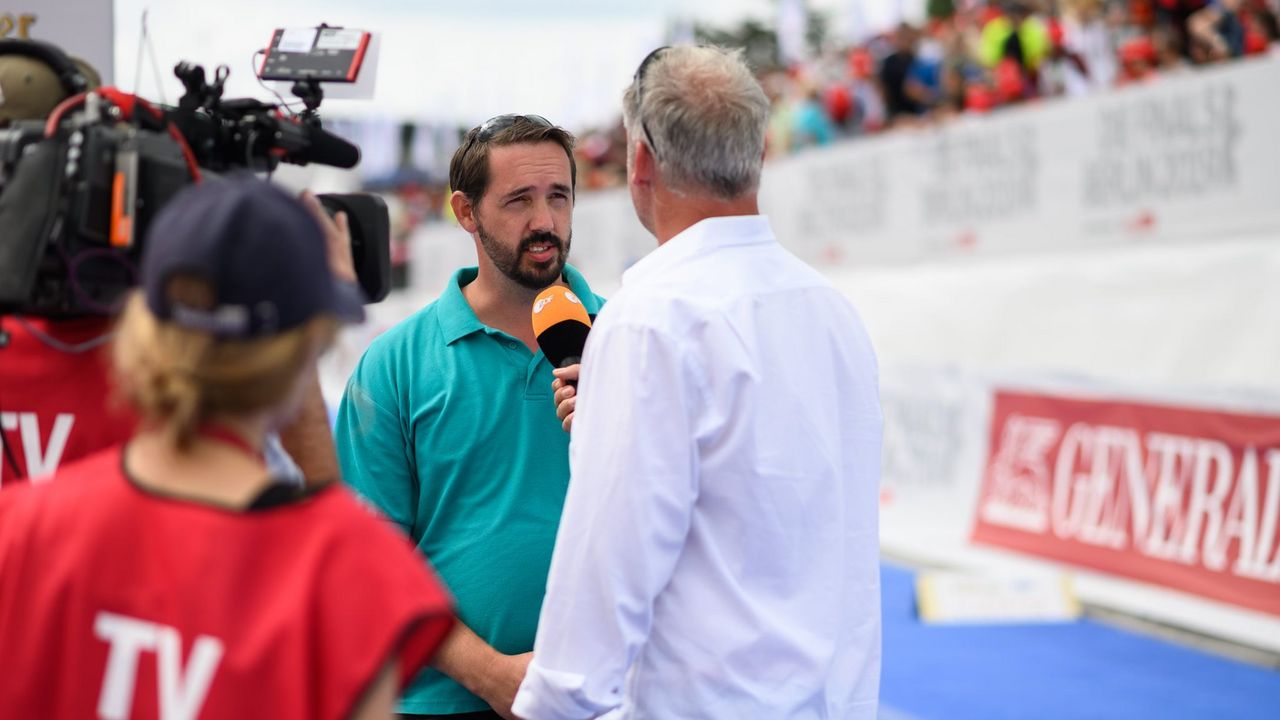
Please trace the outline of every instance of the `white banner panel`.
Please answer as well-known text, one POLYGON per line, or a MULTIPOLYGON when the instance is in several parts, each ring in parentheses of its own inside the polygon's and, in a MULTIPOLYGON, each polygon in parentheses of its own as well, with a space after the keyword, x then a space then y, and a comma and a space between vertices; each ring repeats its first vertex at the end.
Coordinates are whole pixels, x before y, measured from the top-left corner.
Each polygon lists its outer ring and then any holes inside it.
POLYGON ((949 571, 924 571, 916 580, 919 616, 922 622, 933 624, 1049 623, 1074 621, 1080 617, 1082 609, 1075 595, 1070 576, 1062 573, 1048 572, 1033 574, 984 574, 949 571))
POLYGON ((113 44, 114 30, 113 5, 111 0, 20 0, 6 4, 7 9, 0 10, 0 38, 15 38, 43 40, 57 45, 69 54, 87 61, 101 76, 105 86, 113 83, 113 44))
POLYGON ((935 128, 910 130, 797 155, 766 166, 762 202, 783 241, 815 266, 864 265, 963 256, 1191 240, 1209 242, 1224 234, 1239 236, 1280 230, 1280 208, 1273 191, 1280 183, 1280 144, 1275 141, 1275 119, 1280 116, 1280 58, 1270 57, 1165 77, 1153 84, 1070 101, 1055 100, 935 128))

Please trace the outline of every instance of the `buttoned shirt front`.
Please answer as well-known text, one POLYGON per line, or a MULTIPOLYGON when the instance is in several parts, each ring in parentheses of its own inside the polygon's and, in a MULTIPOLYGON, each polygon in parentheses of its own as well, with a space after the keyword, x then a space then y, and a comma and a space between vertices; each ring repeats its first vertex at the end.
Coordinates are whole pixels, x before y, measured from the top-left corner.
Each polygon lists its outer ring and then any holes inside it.
POLYGON ((881 427, 874 351, 855 309, 820 275, 779 246, 764 216, 708 218, 671 239, 626 271, 622 289, 597 318, 585 351, 570 449, 571 482, 553 557, 532 661, 514 710, 527 720, 594 717, 605 713, 630 718, 875 718, 880 666, 880 617, 877 522, 881 427))

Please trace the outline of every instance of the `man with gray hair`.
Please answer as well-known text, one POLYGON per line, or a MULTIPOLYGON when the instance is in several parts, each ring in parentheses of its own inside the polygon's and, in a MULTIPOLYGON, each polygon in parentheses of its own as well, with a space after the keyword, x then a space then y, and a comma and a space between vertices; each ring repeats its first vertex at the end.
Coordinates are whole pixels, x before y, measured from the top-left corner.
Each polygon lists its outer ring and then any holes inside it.
POLYGON ((558 411, 572 426, 570 487, 555 547, 534 653, 512 710, 528 720, 596 717, 765 719, 874 718, 877 714, 881 628, 877 525, 881 424, 875 355, 856 311, 823 277, 780 247, 757 203, 769 101, 738 53, 701 46, 657 50, 642 62, 624 99, 629 185, 637 214, 659 246, 624 273, 622 289, 598 317, 588 341, 576 392, 571 371, 558 373, 558 411))

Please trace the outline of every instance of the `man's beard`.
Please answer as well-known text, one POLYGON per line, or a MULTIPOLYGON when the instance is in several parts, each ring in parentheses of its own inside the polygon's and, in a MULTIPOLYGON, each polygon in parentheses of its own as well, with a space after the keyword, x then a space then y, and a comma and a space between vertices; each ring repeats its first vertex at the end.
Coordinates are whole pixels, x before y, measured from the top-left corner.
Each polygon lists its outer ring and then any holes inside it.
POLYGON ((487 233, 483 226, 478 224, 477 230, 483 249, 497 268, 510 279, 527 288, 535 290, 541 290, 553 284, 561 275, 565 266, 572 236, 571 232, 565 240, 550 232, 535 233, 523 239, 516 249, 511 250, 487 233), (536 263, 531 260, 525 261, 524 253, 531 245, 547 244, 557 251, 553 259, 545 263, 536 263))

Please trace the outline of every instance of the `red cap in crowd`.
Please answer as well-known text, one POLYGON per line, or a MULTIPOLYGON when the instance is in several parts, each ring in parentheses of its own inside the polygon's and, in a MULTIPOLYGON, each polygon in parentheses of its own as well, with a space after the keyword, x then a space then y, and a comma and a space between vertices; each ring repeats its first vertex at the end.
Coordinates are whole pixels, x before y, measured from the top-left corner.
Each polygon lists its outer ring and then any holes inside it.
POLYGON ((983 113, 987 112, 994 108, 997 104, 995 95, 985 84, 969 84, 965 89, 965 104, 966 110, 974 112, 983 113))
POLYGON ((864 48, 856 48, 849 51, 848 56, 848 64, 850 73, 854 78, 863 79, 869 78, 873 73, 873 61, 870 52, 864 48))
POLYGON ((994 82, 1000 97, 1007 102, 1019 99, 1024 95, 1026 82, 1020 64, 1015 60, 1007 58, 998 63, 994 69, 994 82))
POLYGON ((1153 64, 1158 60, 1155 47, 1150 37, 1144 36, 1137 36, 1126 41, 1119 47, 1119 55, 1122 62, 1127 64, 1141 62, 1145 62, 1153 64))
POLYGON ((828 87, 824 93, 824 105, 829 118, 837 123, 843 123, 849 116, 853 108, 853 101, 849 90, 845 85, 836 84, 828 87))
POLYGON ((1061 22, 1055 18, 1049 21, 1047 29, 1050 41, 1053 47, 1058 48, 1062 47, 1064 43, 1064 31, 1061 22))
POLYGON ((1266 54, 1269 43, 1267 37, 1261 32, 1254 28, 1250 27, 1245 29, 1244 40, 1244 52, 1248 55, 1266 54))

